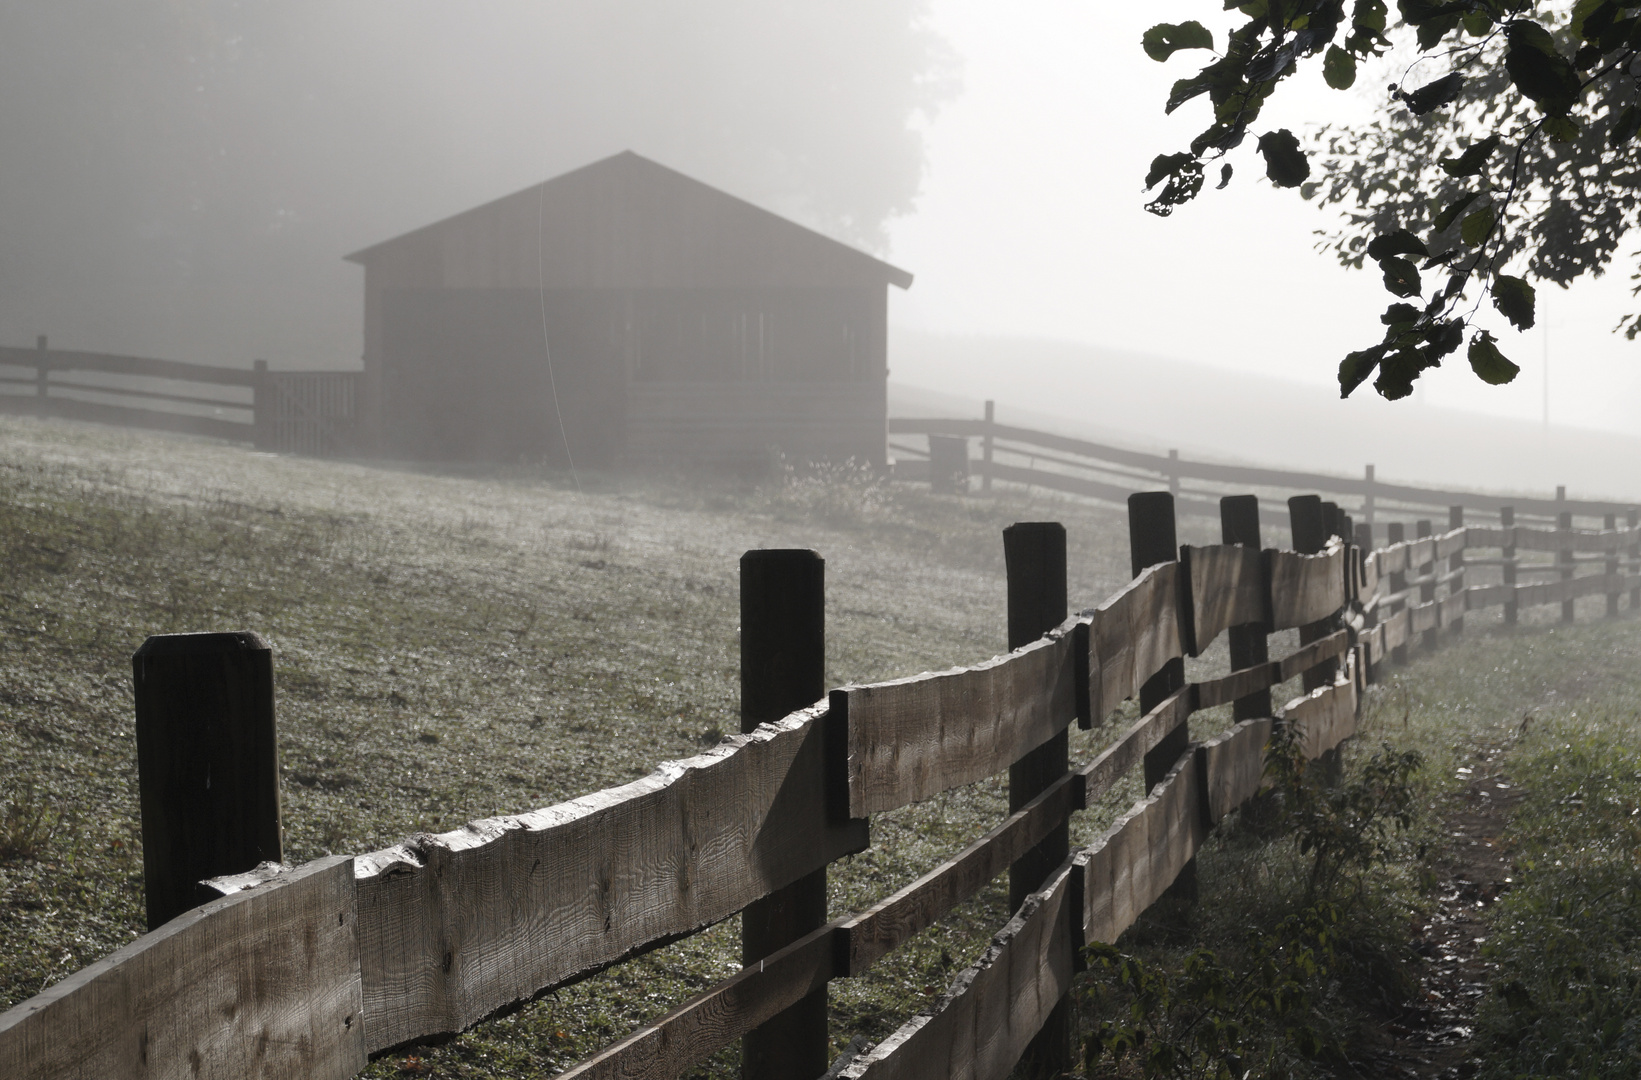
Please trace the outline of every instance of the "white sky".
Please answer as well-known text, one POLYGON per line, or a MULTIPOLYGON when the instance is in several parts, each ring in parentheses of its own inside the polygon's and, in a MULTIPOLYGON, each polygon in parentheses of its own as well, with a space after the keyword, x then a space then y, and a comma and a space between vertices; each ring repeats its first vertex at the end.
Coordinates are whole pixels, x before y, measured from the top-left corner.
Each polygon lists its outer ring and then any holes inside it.
MULTIPOLYGON (((1150 61, 1138 46, 1143 29, 1156 22, 1197 18, 1213 27, 1221 44, 1228 21, 1213 0, 1156 0, 1139 5, 1102 0, 935 0, 933 21, 964 59, 964 92, 932 125, 927 178, 918 211, 892 228, 892 260, 918 275, 910 293, 895 292, 891 316, 897 325, 940 332, 1035 336, 1086 342, 1331 385, 1343 353, 1379 340, 1378 314, 1389 300, 1375 273, 1346 271, 1313 248, 1313 231, 1331 224, 1323 212, 1267 182, 1251 141, 1232 158, 1239 173, 1226 191, 1209 191, 1167 220, 1143 211, 1142 179, 1153 155, 1180 150, 1206 122, 1201 99, 1166 117, 1161 106, 1171 81, 1194 72, 1206 53, 1179 53, 1167 65, 1150 61)), ((1630 305, 1628 270, 1565 292, 1552 286, 1539 290, 1539 324, 1549 326, 1551 423, 1641 433, 1641 346, 1608 332, 1630 305)), ((1424 402, 1538 420, 1542 406, 1545 335, 1538 329, 1519 336, 1491 311, 1488 324, 1523 371, 1509 388, 1490 388, 1472 376, 1461 352, 1425 379, 1424 402)), ((1332 92, 1311 72, 1283 87, 1289 100, 1266 110, 1268 125, 1293 127, 1370 114, 1383 83, 1365 76, 1351 92, 1332 92)))

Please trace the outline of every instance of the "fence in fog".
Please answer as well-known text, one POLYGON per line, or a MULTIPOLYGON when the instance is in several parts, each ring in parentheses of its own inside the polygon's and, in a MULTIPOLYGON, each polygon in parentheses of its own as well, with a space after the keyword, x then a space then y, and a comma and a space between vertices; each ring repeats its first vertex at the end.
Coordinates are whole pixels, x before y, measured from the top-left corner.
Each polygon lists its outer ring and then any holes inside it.
POLYGON ((1120 503, 1135 491, 1164 486, 1175 495, 1180 513, 1217 518, 1220 498, 1225 491, 1314 492, 1349 498, 1369 525, 1386 516, 1405 516, 1462 505, 1473 511, 1495 514, 1508 506, 1520 521, 1556 522, 1563 513, 1598 518, 1614 515, 1636 525, 1633 504, 1567 499, 1563 488, 1552 498, 1493 495, 1379 481, 1370 463, 1360 479, 1301 471, 1185 460, 1172 450, 1165 455, 1136 451, 1048 432, 995 423, 993 402, 988 402, 982 419, 889 418, 888 427, 896 477, 931 482, 937 491, 958 492, 969 490, 971 477, 978 477, 982 492, 991 492, 994 480, 1120 503), (927 437, 922 445, 910 437, 927 437))
POLYGON ((1293 549, 1261 549, 1258 499, 1239 495, 1221 501, 1222 545, 1178 547, 1171 494, 1153 491, 1129 498, 1133 580, 1095 609, 1068 612, 1065 531, 1056 523, 1017 524, 1004 532, 1010 652, 975 666, 822 693, 824 565, 814 552, 749 552, 742 562, 743 731, 702 756, 664 764, 646 778, 544 809, 488 820, 365 855, 250 867, 280 844, 271 653, 254 634, 153 637, 133 659, 149 933, 0 1016, 0 1075, 21 1078, 192 1075, 350 1077, 385 1051, 447 1037, 552 990, 741 914, 744 967, 563 1074, 572 1077, 674 1077, 739 1039, 748 1078, 817 1076, 828 1070, 827 985, 860 973, 1008 871, 1011 914, 978 961, 892 1036, 832 1070, 850 1078, 1003 1077, 1028 1053, 1047 1065, 1068 1061, 1067 997, 1085 943, 1114 940, 1179 879, 1214 826, 1259 791, 1273 725, 1292 725, 1308 757, 1328 752, 1355 731, 1363 693, 1382 667, 1496 607, 1508 622, 1530 608, 1604 597, 1607 615, 1641 603, 1641 529, 1540 529, 1468 522, 1455 506, 1448 527, 1370 550, 1347 514, 1311 495, 1288 501, 1293 549), (1011 813, 960 851, 865 909, 828 919, 826 866, 868 846, 870 818, 1007 771, 1011 813), (1071 849, 1067 823, 1136 770, 1145 794, 1090 847, 1071 849), (1068 727, 1102 725, 1131 697, 1141 715, 1092 761, 1068 761, 1068 727), (1228 634, 1227 671, 1189 683, 1183 658, 1197 656, 1228 634), (1230 726, 1191 731, 1193 714, 1230 704, 1230 726), (1298 647, 1272 660, 1270 634, 1297 629, 1298 647), (1272 691, 1297 678, 1303 689, 1273 710, 1272 691))
POLYGON ((195 434, 254 444, 258 449, 319 455, 355 452, 359 374, 351 372, 270 371, 262 360, 245 369, 151 358, 50 349, 43 335, 34 350, 0 346, 0 411, 59 417, 195 434))

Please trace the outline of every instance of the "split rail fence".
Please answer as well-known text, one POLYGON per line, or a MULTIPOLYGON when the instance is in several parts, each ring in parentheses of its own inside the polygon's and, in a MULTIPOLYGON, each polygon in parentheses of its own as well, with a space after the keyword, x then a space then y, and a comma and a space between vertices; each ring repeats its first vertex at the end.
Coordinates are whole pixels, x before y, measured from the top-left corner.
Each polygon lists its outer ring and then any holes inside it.
POLYGON ((1495 513, 1510 507, 1521 523, 1537 521, 1553 524, 1563 512, 1596 519, 1609 514, 1627 515, 1631 504, 1565 498, 1564 490, 1554 499, 1482 494, 1386 482, 1377 478, 1373 464, 1367 464, 1360 479, 1292 470, 1181 459, 1177 451, 1156 454, 995 422, 994 403, 987 401, 983 419, 889 418, 889 447, 897 478, 932 481, 937 490, 967 491, 972 476, 978 476, 982 491, 991 492, 994 481, 1089 497, 1121 505, 1132 492, 1165 486, 1174 496, 1180 513, 1212 518, 1219 516, 1219 499, 1226 490, 1265 489, 1272 492, 1308 492, 1349 498, 1364 523, 1377 524, 1380 519, 1463 505, 1473 512, 1495 513))
POLYGON ((0 410, 174 431, 254 444, 259 449, 314 455, 346 454, 356 448, 359 374, 349 371, 270 371, 265 361, 257 361, 248 370, 162 359, 50 349, 43 335, 34 349, 0 347, 0 410))
POLYGON ((1066 609, 1065 530, 1052 523, 1017 524, 1005 532, 1010 652, 979 665, 821 693, 823 562, 812 552, 749 552, 742 562, 743 733, 694 758, 664 764, 646 778, 556 806, 411 839, 383 851, 280 867, 271 653, 254 634, 156 636, 134 658, 149 934, 0 1015, 0 1074, 9 1077, 352 1077, 376 1054, 457 1033, 545 993, 742 912, 744 968, 566 1072, 565 1077, 674 1077, 740 1038, 747 1077, 813 1077, 827 1071, 826 992, 829 981, 857 975, 1008 870, 1013 916, 938 1002, 832 1074, 849 1078, 1004 1077, 1024 1058, 1052 1067, 1067 1056, 1066 1000, 1084 943, 1114 940, 1183 876, 1212 828, 1259 791, 1272 725, 1295 725, 1309 757, 1329 752, 1355 732, 1361 699, 1383 664, 1494 607, 1512 620, 1524 609, 1604 595, 1608 614, 1641 604, 1641 529, 1555 530, 1467 522, 1455 507, 1450 528, 1368 550, 1348 516, 1313 495, 1288 501, 1294 550, 1262 548, 1257 499, 1238 495, 1221 501, 1222 545, 1178 546, 1172 495, 1154 491, 1129 499, 1134 579, 1100 606, 1073 614, 1066 609), (958 853, 864 910, 828 919, 824 873, 829 862, 868 846, 870 817, 1009 770, 1010 814, 958 853), (1070 849, 1066 823, 1136 769, 1146 793, 1090 847, 1070 849), (1103 724, 1131 697, 1142 715, 1091 761, 1068 761, 1067 728, 1103 724), (1188 683, 1183 658, 1199 654, 1229 634, 1228 671, 1188 683), (1553 554, 1554 580, 1519 583, 1522 551, 1553 554), (1192 731, 1192 714, 1230 704, 1231 727, 1192 731), (1271 634, 1297 629, 1298 647, 1271 659, 1271 634), (1275 710, 1271 693, 1297 678, 1303 688, 1275 710))

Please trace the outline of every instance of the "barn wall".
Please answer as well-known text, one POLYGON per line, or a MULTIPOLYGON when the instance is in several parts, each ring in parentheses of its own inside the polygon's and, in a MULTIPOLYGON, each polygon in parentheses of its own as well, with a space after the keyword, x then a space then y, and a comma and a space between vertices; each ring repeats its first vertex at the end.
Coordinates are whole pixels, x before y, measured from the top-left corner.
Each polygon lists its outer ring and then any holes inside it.
POLYGON ((621 450, 623 364, 619 340, 611 333, 619 314, 619 297, 586 291, 399 289, 384 292, 382 370, 383 449, 391 455, 428 460, 567 462, 565 441, 577 464, 608 465, 621 450), (544 341, 542 329, 544 299, 551 335, 544 341))

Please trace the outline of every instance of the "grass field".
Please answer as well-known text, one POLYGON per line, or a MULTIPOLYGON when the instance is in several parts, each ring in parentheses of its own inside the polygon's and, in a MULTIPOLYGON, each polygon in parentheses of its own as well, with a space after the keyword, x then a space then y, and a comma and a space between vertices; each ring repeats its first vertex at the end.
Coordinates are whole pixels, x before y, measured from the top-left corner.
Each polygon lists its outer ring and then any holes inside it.
MULTIPOLYGON (((812 547, 828 561, 828 684, 884 679, 983 659, 1005 648, 1001 529, 1013 520, 1062 520, 1069 530, 1072 606, 1097 604, 1129 578, 1124 514, 1020 491, 986 499, 939 496, 845 472, 751 482, 556 474, 524 469, 469 475, 282 458, 187 438, 0 417, 0 933, 0 1007, 13 1005, 142 931, 129 655, 153 632, 252 629, 274 644, 289 862, 386 846, 413 832, 450 830, 470 819, 540 807, 643 775, 661 761, 691 755, 737 729, 737 558, 750 547, 812 547)), ((1478 633, 1397 675, 1376 697, 1370 723, 1431 753, 1431 800, 1440 798, 1457 758, 1476 740, 1505 738, 1527 708, 1570 713, 1632 693, 1641 625, 1625 620, 1573 629, 1478 633)), ((739 966, 735 920, 556 994, 438 1048, 383 1058, 368 1075, 548 1076, 739 966)), ((834 1043, 881 1038, 944 988, 1006 918, 1001 881, 863 978, 833 983, 834 1043)), ((996 781, 873 820, 873 849, 832 868, 832 910, 842 913, 893 890, 997 821, 1005 804, 996 781)), ((1132 783, 1076 825, 1087 837, 1136 797, 1132 783)), ((1213 523, 1184 520, 1181 542, 1215 541, 1213 523)), ((1074 734, 1073 755, 1088 755, 1113 733, 1074 734)), ((734 1050, 709 1062, 702 1075, 732 1075, 734 1050)))

